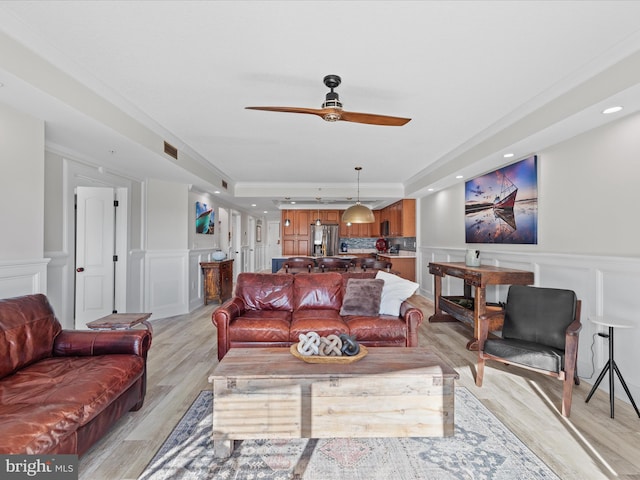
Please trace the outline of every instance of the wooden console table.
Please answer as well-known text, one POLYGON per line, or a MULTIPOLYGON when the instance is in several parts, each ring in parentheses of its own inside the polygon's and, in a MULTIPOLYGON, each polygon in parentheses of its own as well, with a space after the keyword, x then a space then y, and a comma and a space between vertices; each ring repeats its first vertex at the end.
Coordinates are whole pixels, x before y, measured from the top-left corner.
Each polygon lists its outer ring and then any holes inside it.
MULTIPOLYGON (((486 286, 495 284, 522 285, 530 285, 534 283, 534 272, 490 266, 469 267, 463 262, 453 262, 451 263, 429 263, 429 272, 434 275, 434 314, 429 318, 430 322, 460 321, 472 325, 473 329, 473 339, 468 342, 467 349, 472 350, 477 350, 479 317, 487 311, 486 298, 486 286), (442 278, 446 275, 464 279, 464 297, 442 297, 442 278), (465 298, 473 301, 473 310, 464 307, 451 300, 465 298), (474 286, 473 297, 471 290, 474 286)), ((501 323, 498 328, 493 328, 493 330, 501 329, 501 323)))

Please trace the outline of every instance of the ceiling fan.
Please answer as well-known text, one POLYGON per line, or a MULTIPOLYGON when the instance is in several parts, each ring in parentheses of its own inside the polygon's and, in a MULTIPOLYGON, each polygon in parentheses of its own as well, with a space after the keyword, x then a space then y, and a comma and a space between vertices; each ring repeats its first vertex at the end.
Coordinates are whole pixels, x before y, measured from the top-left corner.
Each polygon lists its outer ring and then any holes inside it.
POLYGON ((246 109, 257 110, 281 112, 310 114, 319 116, 329 122, 344 121, 367 124, 387 126, 402 126, 409 122, 411 118, 405 118, 365 113, 349 112, 342 109, 342 104, 339 100, 339 94, 333 90, 341 84, 341 78, 337 75, 328 75, 324 77, 324 84, 331 90, 327 94, 321 109, 317 109, 300 107, 245 107, 246 109))

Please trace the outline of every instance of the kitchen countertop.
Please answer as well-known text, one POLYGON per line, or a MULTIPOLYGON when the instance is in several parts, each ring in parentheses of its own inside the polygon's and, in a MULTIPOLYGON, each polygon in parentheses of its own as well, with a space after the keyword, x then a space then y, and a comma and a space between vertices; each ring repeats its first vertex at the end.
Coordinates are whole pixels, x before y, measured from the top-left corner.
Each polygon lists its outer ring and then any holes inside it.
POLYGON ((417 256, 415 252, 407 251, 401 251, 398 253, 378 253, 378 256, 391 259, 396 258, 417 258, 417 256))
POLYGON ((357 258, 354 254, 344 253, 340 254, 340 253, 335 255, 329 256, 330 255, 324 256, 302 255, 293 255, 287 256, 271 257, 274 259, 285 259, 301 257, 319 259, 319 258, 330 257, 356 258, 357 258))
MULTIPOLYGON (((347 258, 356 258, 355 254, 364 254, 375 253, 381 257, 390 258, 417 258, 416 252, 408 251, 400 251, 400 253, 379 253, 372 250, 359 249, 349 250, 346 254, 342 252, 332 256, 336 257, 347 258)), ((322 256, 302 255, 292 256, 286 256, 272 257, 275 259, 286 259, 294 257, 301 256, 313 258, 323 258, 322 256)))

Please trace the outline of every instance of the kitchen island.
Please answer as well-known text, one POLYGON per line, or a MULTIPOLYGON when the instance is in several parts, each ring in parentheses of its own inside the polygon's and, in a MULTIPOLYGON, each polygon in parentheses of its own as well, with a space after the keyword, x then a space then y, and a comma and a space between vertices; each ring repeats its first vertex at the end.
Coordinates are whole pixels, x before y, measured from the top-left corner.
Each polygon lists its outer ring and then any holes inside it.
POLYGON ((392 269, 398 272, 401 277, 414 282, 416 281, 416 259, 417 257, 415 252, 401 250, 399 253, 378 253, 377 256, 379 260, 387 261, 392 263, 392 269))

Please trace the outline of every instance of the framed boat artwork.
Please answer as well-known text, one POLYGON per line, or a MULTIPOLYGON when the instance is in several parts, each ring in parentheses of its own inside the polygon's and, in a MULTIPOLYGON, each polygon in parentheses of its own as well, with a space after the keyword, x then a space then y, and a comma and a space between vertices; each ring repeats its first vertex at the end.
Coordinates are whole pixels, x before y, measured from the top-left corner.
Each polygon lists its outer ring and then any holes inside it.
POLYGON ((214 215, 213 209, 209 208, 207 204, 197 201, 196 202, 196 233, 201 234, 214 234, 215 228, 214 215))
POLYGON ((465 243, 533 244, 537 244, 538 204, 537 173, 537 156, 533 155, 519 161, 465 182, 465 243))

